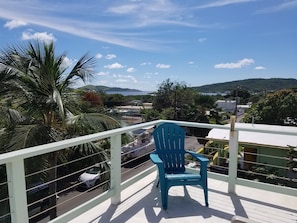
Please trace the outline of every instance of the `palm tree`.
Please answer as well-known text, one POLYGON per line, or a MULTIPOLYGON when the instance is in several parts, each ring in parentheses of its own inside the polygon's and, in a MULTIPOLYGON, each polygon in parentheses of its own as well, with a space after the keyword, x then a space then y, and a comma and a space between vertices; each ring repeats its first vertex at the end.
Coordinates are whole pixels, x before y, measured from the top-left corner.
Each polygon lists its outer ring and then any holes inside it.
MULTIPOLYGON (((9 111, 18 110, 24 118, 12 122, 6 121, 14 124, 4 125, 6 134, 0 134, 0 139, 5 136, 8 143, 1 145, 0 152, 5 152, 22 149, 28 147, 62 140, 64 139, 120 127, 119 122, 109 116, 102 114, 79 114, 73 105, 75 100, 70 95, 70 87, 78 80, 85 81, 93 75, 95 60, 87 55, 82 56, 71 69, 63 65, 66 55, 56 55, 53 42, 48 44, 38 42, 25 45, 10 46, 0 52, 0 96, 6 93, 10 98, 1 98, 0 103, 4 101, 11 102, 0 109, 4 114, 6 106, 10 106, 9 111)), ((55 152, 43 158, 44 163, 52 167, 56 166, 58 158, 63 154, 55 152)), ((50 194, 54 194, 50 201, 50 207, 56 207, 56 183, 50 183, 50 194)), ((100 150, 99 144, 88 144, 80 147, 75 147, 80 151, 82 147, 90 153, 95 150, 100 150)), ((52 168, 48 173, 48 177, 50 182, 56 178, 56 168, 52 168)), ((56 208, 52 208, 50 212, 50 219, 56 218, 56 208)), ((32 165, 26 165, 26 171, 31 172, 32 165)), ((105 159, 105 154, 101 159, 105 159)), ((16 120, 12 118, 8 120, 16 120)))

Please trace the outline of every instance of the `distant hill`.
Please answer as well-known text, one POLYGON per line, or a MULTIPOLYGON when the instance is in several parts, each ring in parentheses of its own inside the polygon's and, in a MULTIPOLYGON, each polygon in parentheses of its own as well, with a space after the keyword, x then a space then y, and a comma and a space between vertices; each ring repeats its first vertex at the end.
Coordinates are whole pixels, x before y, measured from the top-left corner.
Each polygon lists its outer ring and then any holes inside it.
POLYGON ((101 86, 103 85, 97 86, 91 85, 87 85, 79 88, 78 89, 87 91, 104 92, 125 92, 123 91, 128 92, 128 91, 135 92, 141 92, 140 90, 134 89, 125 88, 113 87, 101 86))
POLYGON ((259 78, 255 79, 248 79, 228 82, 205 85, 197 87, 193 87, 193 89, 200 91, 198 92, 209 93, 222 93, 231 91, 237 88, 238 87, 242 89, 242 90, 246 90, 254 92, 261 92, 265 90, 268 91, 274 91, 284 89, 297 88, 297 79, 290 78, 288 79, 280 78, 276 78, 264 79, 259 78))
MULTIPOLYGON (((268 91, 275 91, 283 89, 297 88, 297 79, 289 78, 288 79, 282 78, 275 78, 265 79, 258 78, 254 79, 249 79, 233 81, 206 85, 201 86, 197 87, 191 87, 199 92, 206 93, 223 93, 231 91, 238 87, 244 90, 247 90, 253 92, 261 92, 265 90, 268 91)), ((126 92, 143 92, 136 89, 124 88, 114 87, 110 87, 99 85, 100 86, 89 85, 81 87, 77 89, 88 91, 103 92, 119 92, 117 93, 126 92)))

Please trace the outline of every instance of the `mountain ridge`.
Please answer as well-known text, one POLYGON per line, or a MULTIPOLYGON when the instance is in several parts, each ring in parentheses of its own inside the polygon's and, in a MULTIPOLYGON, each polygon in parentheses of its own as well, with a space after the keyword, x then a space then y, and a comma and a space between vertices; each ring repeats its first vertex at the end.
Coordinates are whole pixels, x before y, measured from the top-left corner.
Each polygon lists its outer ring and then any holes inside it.
MULTIPOLYGON (((292 88, 297 88, 297 79, 291 78, 267 78, 269 79, 261 78, 250 78, 252 79, 247 79, 232 81, 217 83, 204 85, 200 86, 192 87, 191 88, 203 93, 223 93, 231 91, 237 88, 244 90, 255 92, 269 91, 273 91, 292 88)), ((77 89, 89 91, 104 92, 116 92, 120 93, 125 91, 132 92, 143 92, 143 91, 135 89, 115 87, 109 87, 101 85, 97 86, 93 85, 86 85, 77 89)))
POLYGON ((231 91, 237 88, 254 92, 271 91, 275 91, 283 89, 293 88, 297 88, 297 79, 291 78, 271 78, 267 79, 261 78, 251 78, 253 79, 248 79, 218 83, 205 85, 197 87, 191 87, 194 89, 204 93, 211 93, 222 92, 220 93, 231 91))
POLYGON ((89 91, 104 92, 112 91, 113 92, 121 92, 126 91, 141 92, 141 90, 127 88, 113 87, 109 87, 101 85, 96 86, 94 85, 85 85, 87 86, 80 87, 77 89, 89 91))

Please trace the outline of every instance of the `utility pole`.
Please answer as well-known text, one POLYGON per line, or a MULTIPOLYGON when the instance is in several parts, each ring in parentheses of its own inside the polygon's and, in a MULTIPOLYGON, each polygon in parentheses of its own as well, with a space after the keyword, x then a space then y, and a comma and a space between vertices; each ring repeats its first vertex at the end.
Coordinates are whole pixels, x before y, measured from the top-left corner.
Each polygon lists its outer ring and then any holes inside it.
POLYGON ((174 93, 174 117, 176 121, 177 119, 177 90, 175 86, 174 93))
POLYGON ((236 87, 235 96, 235 108, 234 112, 235 118, 235 123, 237 120, 237 113, 238 99, 238 92, 239 86, 236 87))

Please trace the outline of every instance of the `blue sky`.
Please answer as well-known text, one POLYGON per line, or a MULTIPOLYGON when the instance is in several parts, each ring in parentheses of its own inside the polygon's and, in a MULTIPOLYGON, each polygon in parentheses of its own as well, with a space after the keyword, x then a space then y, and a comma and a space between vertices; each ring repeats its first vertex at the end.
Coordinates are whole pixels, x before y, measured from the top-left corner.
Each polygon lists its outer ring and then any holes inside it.
POLYGON ((183 82, 189 86, 196 86, 252 78, 297 78, 297 0, 111 0, 73 0, 69 1, 13 0, 6 1, 0 0, 0 48, 5 48, 11 44, 17 44, 38 39, 44 41, 54 41, 57 53, 66 53, 65 63, 70 65, 86 53, 97 58, 95 76, 88 84, 133 88, 146 91, 153 91, 158 89, 159 84, 168 78, 173 81, 183 82))

